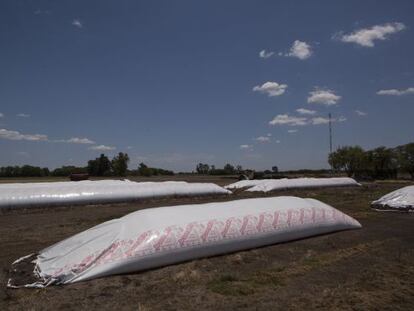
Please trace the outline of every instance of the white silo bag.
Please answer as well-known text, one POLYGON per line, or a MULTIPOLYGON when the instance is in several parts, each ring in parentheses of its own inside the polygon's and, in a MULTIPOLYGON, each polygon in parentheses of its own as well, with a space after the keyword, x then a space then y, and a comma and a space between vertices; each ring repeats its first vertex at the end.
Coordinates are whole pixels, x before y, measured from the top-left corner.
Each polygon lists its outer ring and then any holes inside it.
POLYGON ((320 178, 308 178, 295 178, 289 179, 285 178, 281 179, 273 179, 251 180, 243 180, 226 186, 224 187, 228 189, 232 189, 249 188, 245 191, 254 192, 267 192, 276 190, 308 188, 325 187, 353 186, 361 186, 354 179, 346 177, 320 178))
POLYGON ((396 190, 392 192, 385 195, 379 199, 371 203, 372 207, 377 210, 386 210, 393 211, 391 210, 397 211, 395 210, 404 211, 409 211, 414 212, 414 185, 411 186, 407 186, 396 190))
MULTIPOLYGON (((35 266, 34 271, 38 278, 36 283, 23 285, 27 287, 42 287, 52 284, 67 284, 115 274, 133 272, 163 266, 197 258, 238 251, 341 230, 361 228, 359 222, 334 208, 315 199, 305 199, 294 197, 274 197, 238 200, 227 202, 174 206, 145 209, 127 215, 121 218, 108 221, 64 240, 39 252, 34 262, 35 266)), ((9 287, 19 286, 10 280, 9 287)))
POLYGON ((182 181, 152 182, 135 182, 127 180, 110 180, 69 182, 16 183, 4 184, 0 184, 0 208, 5 207, 22 207, 41 206, 69 204, 92 204, 118 202, 123 202, 132 200, 147 199, 169 196, 190 196, 220 194, 229 194, 231 192, 213 183, 189 183, 182 181))

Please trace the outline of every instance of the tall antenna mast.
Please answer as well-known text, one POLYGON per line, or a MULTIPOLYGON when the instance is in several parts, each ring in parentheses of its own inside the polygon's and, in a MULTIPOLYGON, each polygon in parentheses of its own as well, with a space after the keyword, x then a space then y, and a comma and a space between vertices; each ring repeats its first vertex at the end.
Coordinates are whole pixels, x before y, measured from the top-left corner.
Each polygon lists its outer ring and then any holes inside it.
MULTIPOLYGON (((329 113, 329 136, 330 152, 330 156, 332 153, 332 126, 331 113, 329 113)), ((331 173, 333 173, 333 167, 331 164, 331 173)))
POLYGON ((332 126, 331 117, 331 113, 329 113, 329 135, 330 151, 330 155, 332 152, 332 126))

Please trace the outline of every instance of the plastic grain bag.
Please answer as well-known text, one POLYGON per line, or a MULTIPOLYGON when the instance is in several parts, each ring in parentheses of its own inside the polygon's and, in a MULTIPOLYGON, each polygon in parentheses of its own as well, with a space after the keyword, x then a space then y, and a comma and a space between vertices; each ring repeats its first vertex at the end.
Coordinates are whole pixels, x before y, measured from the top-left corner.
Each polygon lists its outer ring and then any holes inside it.
POLYGON ((0 207, 23 207, 68 204, 90 204, 120 202, 131 200, 145 199, 169 196, 192 196, 214 194, 227 194, 231 192, 213 183, 193 183, 169 181, 167 182, 135 182, 127 180, 102 180, 100 181, 58 182, 30 183, 20 183, 0 184, 0 207))
POLYGON ((414 212, 414 185, 412 186, 407 186, 389 193, 377 200, 372 202, 371 204, 374 209, 382 211, 407 211, 414 212))
POLYGON ((29 284, 15 284, 13 279, 9 280, 9 287, 44 287, 51 284, 68 284, 110 275, 132 272, 158 267, 198 258, 253 248, 341 230, 354 229, 362 227, 359 222, 334 208, 315 199, 303 199, 295 197, 275 197, 238 200, 228 202, 173 206, 140 210, 118 219, 108 221, 64 240, 39 252, 34 261, 34 273, 39 281, 29 284))
POLYGON ((274 179, 252 180, 244 180, 225 186, 226 189, 232 189, 249 188, 245 191, 254 192, 267 192, 275 190, 290 189, 308 188, 317 187, 327 187, 350 186, 361 186, 354 179, 346 177, 338 177, 334 178, 295 178, 289 179, 285 178, 281 179, 274 179))

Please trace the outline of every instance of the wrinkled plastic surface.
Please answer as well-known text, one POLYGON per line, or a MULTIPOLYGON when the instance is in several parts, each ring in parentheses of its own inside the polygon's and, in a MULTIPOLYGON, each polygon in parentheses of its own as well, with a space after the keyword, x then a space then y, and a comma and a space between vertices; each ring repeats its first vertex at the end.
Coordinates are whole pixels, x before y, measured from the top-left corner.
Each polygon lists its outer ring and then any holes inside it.
POLYGON ((100 181, 58 182, 32 183, 22 183, 0 184, 0 207, 21 207, 66 204, 89 204, 113 202, 119 202, 131 200, 169 196, 189 196, 213 194, 225 194, 231 192, 215 184, 209 183, 163 182, 135 182, 127 180, 102 180, 100 181))
MULTIPOLYGON (((104 223, 69 238, 41 251, 35 261, 35 273, 39 279, 37 283, 24 285, 28 287, 42 287, 52 284, 65 284, 88 280, 103 276, 138 271, 202 257, 242 250, 346 229, 361 228, 359 222, 332 207, 314 199, 301 199, 294 196, 237 200, 228 202, 164 207, 141 210, 104 223)), ((8 284, 14 287, 12 279, 8 284)))
POLYGON ((414 185, 412 186, 407 186, 392 192, 384 196, 377 200, 372 202, 372 206, 377 209, 382 210, 392 209, 397 210, 401 210, 414 211, 414 185))
POLYGON ((287 189, 300 188, 323 187, 346 186, 357 186, 361 185, 354 180, 354 179, 346 177, 339 177, 335 178, 297 178, 289 179, 285 178, 281 179, 274 179, 252 180, 243 180, 226 186, 224 187, 228 189, 232 189, 249 188, 245 191, 256 192, 267 192, 275 190, 287 189))

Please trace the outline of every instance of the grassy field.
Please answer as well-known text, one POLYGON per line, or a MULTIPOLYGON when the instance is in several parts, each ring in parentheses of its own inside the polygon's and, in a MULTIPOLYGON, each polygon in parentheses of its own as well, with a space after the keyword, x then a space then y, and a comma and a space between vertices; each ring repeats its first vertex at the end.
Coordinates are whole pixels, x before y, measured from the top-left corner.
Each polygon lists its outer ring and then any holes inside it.
MULTIPOLYGON (((251 194, 240 192, 230 197, 174 198, 124 204, 5 210, 0 216, 0 263, 1 271, 0 310, 22 310, 90 309, 117 310, 285 310, 412 310, 414 302, 414 213, 383 213, 370 210, 369 202, 386 193, 406 185, 406 183, 387 182, 383 183, 370 183, 358 188, 313 189, 275 192, 268 194, 251 194), (316 198, 335 207, 360 221, 363 226, 361 230, 340 232, 226 255, 192 261, 139 273, 104 278, 66 286, 55 286, 44 289, 5 289, 10 263, 21 256, 34 252, 99 223, 139 209, 158 206, 217 201, 250 197, 289 195, 316 198)), ((223 184, 232 181, 218 178, 214 181, 223 184)))

